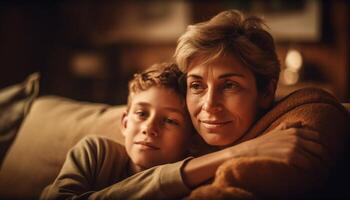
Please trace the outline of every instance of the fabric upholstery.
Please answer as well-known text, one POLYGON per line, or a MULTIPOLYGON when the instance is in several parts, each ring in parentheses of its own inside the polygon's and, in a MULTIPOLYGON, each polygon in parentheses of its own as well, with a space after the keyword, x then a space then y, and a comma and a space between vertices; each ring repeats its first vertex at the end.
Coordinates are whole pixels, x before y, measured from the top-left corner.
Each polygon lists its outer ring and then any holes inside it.
POLYGON ((101 104, 86 103, 53 96, 48 96, 39 98, 33 103, 31 110, 20 128, 18 135, 14 143, 9 150, 0 171, 0 199, 36 199, 44 187, 53 181, 57 175, 64 161, 67 151, 82 138, 87 135, 95 134, 110 138, 120 143, 123 143, 123 137, 120 133, 119 127, 121 115, 126 106, 112 106, 101 104))
POLYGON ((36 73, 31 75, 22 83, 11 86, 0 90, 0 167, 7 151, 13 142, 17 134, 19 128, 23 120, 26 116, 32 103, 38 94, 39 88, 39 75, 40 74, 36 73))

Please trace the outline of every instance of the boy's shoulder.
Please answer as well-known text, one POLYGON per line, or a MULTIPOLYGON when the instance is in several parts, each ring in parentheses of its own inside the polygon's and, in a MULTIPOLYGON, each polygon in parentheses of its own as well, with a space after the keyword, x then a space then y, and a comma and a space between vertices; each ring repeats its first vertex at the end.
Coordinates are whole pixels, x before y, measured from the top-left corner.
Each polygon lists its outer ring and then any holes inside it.
POLYGON ((125 151, 125 147, 121 144, 109 138, 101 136, 95 135, 88 135, 81 139, 76 146, 85 148, 98 152, 112 152, 117 151, 121 153, 124 153, 125 151))

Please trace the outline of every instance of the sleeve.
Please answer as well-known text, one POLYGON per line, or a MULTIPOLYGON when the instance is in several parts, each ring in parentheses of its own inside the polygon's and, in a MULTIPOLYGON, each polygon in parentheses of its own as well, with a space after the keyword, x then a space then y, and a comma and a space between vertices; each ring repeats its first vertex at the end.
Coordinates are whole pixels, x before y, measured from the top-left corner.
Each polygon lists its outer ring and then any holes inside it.
MULTIPOLYGON (((101 179, 101 176, 107 176, 101 170, 106 168, 105 164, 110 162, 105 162, 97 156, 101 154, 101 146, 100 148, 98 142, 90 137, 83 140, 76 145, 68 154, 65 162, 59 174, 54 183, 45 188, 41 195, 40 199, 44 200, 65 199, 153 199, 169 199, 169 197, 182 197, 189 193, 189 189, 185 185, 182 179, 181 172, 182 167, 189 158, 175 163, 158 166, 141 172, 121 181, 111 185, 107 183, 102 184, 103 187, 95 187, 97 178, 101 179)), ((102 151, 102 154, 107 155, 110 153, 102 151)), ((112 166, 109 171, 115 170, 112 166)), ((108 159, 116 159, 113 157, 108 157, 108 159)), ((125 168, 118 170, 126 170, 125 168)))
POLYGON ((183 197, 187 195, 190 191, 188 187, 184 184, 181 173, 181 169, 185 165, 183 164, 192 158, 188 158, 186 159, 175 163, 158 166, 144 171, 134 175, 128 178, 102 190, 91 195, 92 199, 155 199, 153 200, 162 199, 178 199, 183 197))
POLYGON ((59 174, 53 183, 44 189, 41 195, 40 199, 80 199, 84 198, 91 193, 91 189, 94 183, 94 175, 99 167, 98 167, 97 150, 99 145, 97 140, 92 137, 87 137, 82 140, 69 151, 59 174))

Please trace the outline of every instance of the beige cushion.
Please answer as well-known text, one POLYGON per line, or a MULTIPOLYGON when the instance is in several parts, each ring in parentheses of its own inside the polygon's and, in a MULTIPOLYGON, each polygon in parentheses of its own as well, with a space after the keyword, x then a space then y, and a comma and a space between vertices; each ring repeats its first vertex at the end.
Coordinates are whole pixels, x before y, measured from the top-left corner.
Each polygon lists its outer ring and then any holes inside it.
POLYGON ((19 131, 15 141, 9 150, 0 171, 0 199, 36 199, 43 188, 54 180, 58 173, 64 161, 67 151, 83 137, 92 134, 102 135, 123 143, 123 137, 120 132, 119 128, 121 115, 126 106, 117 106, 113 107, 108 105, 79 102, 58 97, 51 96, 49 97, 42 97, 35 101, 28 115, 24 121, 19 131))

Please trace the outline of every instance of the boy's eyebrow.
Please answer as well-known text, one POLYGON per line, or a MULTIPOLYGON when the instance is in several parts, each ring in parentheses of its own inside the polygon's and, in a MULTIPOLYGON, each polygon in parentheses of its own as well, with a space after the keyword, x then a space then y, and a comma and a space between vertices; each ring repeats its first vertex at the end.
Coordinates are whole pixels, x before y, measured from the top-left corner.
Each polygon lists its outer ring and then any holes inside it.
MULTIPOLYGON (((173 107, 165 106, 161 108, 164 108, 162 109, 168 110, 172 112, 178 113, 182 115, 184 115, 184 111, 173 107)), ((151 104, 147 102, 137 102, 136 105, 148 107, 152 105, 151 104)))
POLYGON ((165 109, 173 112, 178 113, 182 115, 184 114, 183 110, 180 110, 176 108, 170 107, 162 107, 165 109))
POLYGON ((150 103, 144 102, 137 102, 136 105, 145 106, 150 106, 150 103))
POLYGON ((197 79, 201 79, 203 78, 199 75, 193 74, 187 74, 186 78, 193 78, 197 79))

